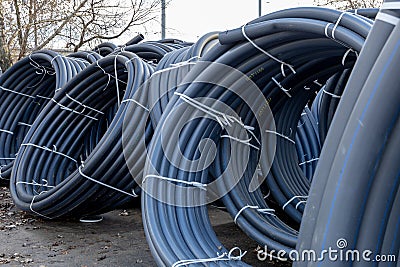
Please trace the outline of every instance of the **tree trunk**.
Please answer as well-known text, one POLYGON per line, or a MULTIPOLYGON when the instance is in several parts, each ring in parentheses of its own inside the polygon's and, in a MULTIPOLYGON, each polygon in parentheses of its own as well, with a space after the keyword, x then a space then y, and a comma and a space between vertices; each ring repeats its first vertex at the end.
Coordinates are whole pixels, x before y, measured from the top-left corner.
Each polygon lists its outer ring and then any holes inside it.
POLYGON ((12 63, 11 59, 11 55, 7 47, 6 43, 4 22, 3 11, 3 2, 4 1, 0 0, 0 65, 1 69, 3 72, 10 67, 12 63))

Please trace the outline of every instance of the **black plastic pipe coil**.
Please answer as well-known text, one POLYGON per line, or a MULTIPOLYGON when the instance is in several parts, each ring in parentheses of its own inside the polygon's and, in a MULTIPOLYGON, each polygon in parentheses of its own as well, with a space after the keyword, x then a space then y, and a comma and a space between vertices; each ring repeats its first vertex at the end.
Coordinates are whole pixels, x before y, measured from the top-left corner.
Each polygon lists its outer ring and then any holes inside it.
MULTIPOLYGON (((144 175, 146 193, 142 194, 143 218, 149 243, 158 264, 173 265, 181 260, 212 259, 230 251, 222 246, 216 237, 207 218, 205 205, 190 207, 175 207, 167 202, 189 205, 190 201, 181 194, 204 203, 206 195, 202 190, 195 191, 196 187, 207 187, 212 181, 211 177, 218 177, 224 173, 229 160, 236 160, 234 166, 240 166, 240 159, 243 155, 243 144, 220 137, 226 134, 217 122, 200 116, 206 112, 200 108, 193 110, 193 104, 199 106, 207 102, 196 103, 192 100, 204 97, 222 102, 237 112, 245 125, 254 127, 254 132, 259 139, 264 140, 261 131, 248 107, 230 92, 210 82, 223 82, 227 77, 213 70, 212 63, 228 65, 250 77, 262 91, 275 117, 276 130, 271 133, 276 135, 277 150, 270 173, 267 160, 261 160, 261 173, 268 173, 266 183, 276 206, 284 209, 291 219, 291 224, 300 222, 310 183, 300 169, 295 147, 292 141, 295 137, 296 128, 305 105, 330 77, 351 67, 356 57, 354 52, 360 51, 372 23, 367 19, 336 11, 319 8, 300 8, 273 13, 254 21, 243 28, 219 34, 220 45, 213 47, 194 67, 185 78, 185 84, 178 87, 176 93, 180 94, 173 97, 156 130, 149 149, 149 160, 144 175), (211 169, 207 168, 200 172, 194 172, 199 163, 188 163, 187 158, 196 162, 209 146, 204 145, 199 151, 199 141, 205 138, 213 140, 217 145, 217 156, 211 169), (175 141, 162 145, 164 135, 175 141), (277 60, 265 55, 264 51, 281 57, 277 60), (188 124, 182 129, 176 127, 186 119, 188 124), (180 151, 184 156, 177 156, 170 151, 180 151), (237 156, 226 151, 237 151, 237 156), (206 66, 207 62, 212 62, 210 67, 206 66), (201 76, 201 82, 196 81, 201 76)), ((251 163, 241 177, 233 179, 240 182, 231 190, 232 177, 238 177, 235 171, 225 172, 227 178, 217 185, 218 190, 230 192, 222 197, 222 201, 240 228, 261 245, 266 245, 270 248, 288 251, 296 246, 297 231, 277 217, 259 189, 250 194, 248 189, 255 170, 258 154, 253 149, 249 152, 251 163)), ((243 141, 245 136, 239 131, 235 138, 243 141)), ((250 95, 255 92, 246 92, 244 87, 242 93, 250 95)), ((250 144, 257 147, 253 138, 250 144)), ((235 87, 235 82, 231 81, 230 86, 235 87)), ((315 142, 314 150, 319 146, 315 142)), ((216 261, 223 265, 225 261, 216 261)))
POLYGON ((153 67, 130 52, 122 52, 117 55, 106 57, 89 66, 64 87, 43 110, 33 124, 18 154, 12 175, 10 188, 14 201, 19 208, 30 211, 48 218, 54 218, 64 216, 80 216, 103 213, 112 209, 126 202, 135 195, 134 190, 134 182, 127 170, 122 150, 121 134, 123 118, 128 107, 134 103, 128 101, 153 72, 153 67), (106 131, 89 150, 82 150, 86 134, 94 132, 90 129, 98 121, 107 116, 109 108, 117 111, 112 116, 106 131), (120 105, 117 110, 115 105, 120 105))
POLYGON ((1 76, 0 81, 0 99, 1 103, 0 118, 0 162, 1 166, 0 175, 0 184, 8 185, 15 156, 18 152, 21 144, 30 127, 40 112, 55 94, 61 88, 90 63, 94 62, 101 57, 95 53, 90 53, 80 52, 66 57, 52 51, 44 50, 32 54, 16 63, 1 76))
MULTIPOLYGON (((17 63, 0 78, 1 115, 0 120, 1 178, 11 177, 10 189, 14 201, 19 208, 49 219, 68 216, 79 217, 107 212, 125 204, 141 194, 143 223, 151 251, 158 265, 175 267, 196 264, 211 266, 247 266, 242 260, 245 255, 239 248, 227 249, 218 239, 208 218, 207 204, 223 205, 237 226, 260 246, 288 254, 295 249, 320 251, 337 245, 338 240, 346 239, 346 249, 367 250, 373 244, 373 255, 384 253, 398 255, 400 246, 399 226, 400 171, 397 164, 399 136, 399 109, 396 73, 398 69, 400 29, 398 1, 386 1, 380 12, 375 8, 345 12, 322 8, 298 8, 280 11, 261 17, 237 29, 219 33, 207 33, 194 44, 175 39, 145 42, 140 34, 121 47, 105 42, 95 48, 104 58, 93 52, 80 52, 64 57, 49 51, 39 51, 17 63)), ((296 266, 354 265, 364 266, 362 262, 330 262, 326 259, 320 262, 295 262, 296 266)))

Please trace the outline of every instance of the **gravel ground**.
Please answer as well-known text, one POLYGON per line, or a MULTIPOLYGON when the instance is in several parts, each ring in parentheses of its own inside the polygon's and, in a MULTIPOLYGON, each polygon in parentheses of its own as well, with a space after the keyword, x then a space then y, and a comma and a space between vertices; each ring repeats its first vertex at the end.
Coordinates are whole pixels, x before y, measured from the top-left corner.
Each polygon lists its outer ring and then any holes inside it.
MULTIPOLYGON (((103 220, 98 223, 83 223, 71 220, 55 221, 46 221, 16 209, 13 204, 7 188, 0 188, 0 266, 77 266, 81 267, 88 266, 156 266, 152 257, 144 235, 140 209, 136 208, 114 211, 103 215, 103 220)), ((260 262, 257 258, 257 244, 237 229, 229 215, 214 208, 210 208, 210 217, 217 235, 226 247, 239 247, 247 252, 244 260, 254 266, 277 266, 282 267, 291 265, 277 262, 260 262)))

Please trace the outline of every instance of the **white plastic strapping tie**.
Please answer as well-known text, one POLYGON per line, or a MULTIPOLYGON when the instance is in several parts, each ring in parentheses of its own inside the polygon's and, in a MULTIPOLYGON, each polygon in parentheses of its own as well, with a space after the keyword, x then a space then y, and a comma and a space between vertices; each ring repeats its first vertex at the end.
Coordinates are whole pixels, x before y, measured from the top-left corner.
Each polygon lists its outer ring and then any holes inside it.
POLYGON ((16 94, 27 97, 34 99, 35 99, 35 97, 30 95, 29 95, 19 92, 9 89, 6 88, 2 86, 0 86, 0 89, 4 91, 10 92, 16 94))
POLYGON ((297 128, 300 128, 305 125, 305 121, 301 123, 299 122, 301 124, 298 124, 297 128))
POLYGON ((262 209, 258 206, 247 205, 243 207, 242 207, 235 216, 234 218, 234 222, 236 225, 237 221, 237 220, 243 211, 247 209, 254 209, 261 213, 263 213, 269 215, 275 216, 274 212, 276 211, 273 209, 262 209))
POLYGON ((76 111, 63 105, 59 103, 53 98, 51 100, 60 107, 60 109, 68 111, 76 114, 81 115, 90 119, 97 121, 98 119, 94 117, 84 114, 81 112, 76 111))
POLYGON ((181 260, 173 264, 172 267, 176 267, 185 266, 192 264, 201 263, 205 263, 221 261, 239 261, 244 257, 247 252, 247 251, 242 252, 241 248, 235 247, 228 252, 229 253, 225 252, 220 255, 219 256, 219 252, 217 252, 217 257, 205 259, 197 259, 181 260), (239 255, 235 256, 232 254, 237 250, 239 251, 239 255))
POLYGON ((129 193, 125 191, 114 187, 110 185, 106 184, 83 173, 82 168, 84 168, 84 164, 82 163, 83 164, 78 167, 79 174, 85 178, 91 181, 99 184, 106 187, 119 192, 127 195, 133 197, 138 197, 138 196, 132 189, 132 193, 129 193))
POLYGON ((52 100, 50 99, 52 98, 39 95, 36 95, 37 98, 43 98, 41 99, 52 100))
POLYGON ((342 12, 338 18, 333 28, 332 33, 332 38, 335 39, 335 32, 340 23, 340 22, 345 14, 347 14, 347 12, 342 12))
POLYGON ((103 115, 105 114, 103 112, 96 109, 88 106, 77 100, 73 98, 67 93, 66 94, 67 98, 69 98, 69 99, 83 107, 84 107, 83 111, 82 112, 86 110, 87 109, 89 109, 103 115))
POLYGON ((318 158, 314 158, 300 163, 299 162, 299 166, 314 162, 314 161, 318 161, 320 159, 318 158))
POLYGON ((320 83, 319 82, 317 79, 313 81, 313 83, 321 87, 324 86, 320 83))
POLYGON ((54 57, 52 59, 50 63, 53 65, 53 63, 59 56, 62 60, 63 56, 59 54, 54 57))
POLYGON ((254 133, 253 130, 254 132, 254 127, 250 126, 244 125, 244 127, 253 137, 260 146, 261 144, 261 143, 257 137, 254 133))
POLYGON ((23 184, 36 186, 40 186, 49 188, 53 188, 56 186, 52 186, 48 185, 48 181, 46 179, 42 179, 42 182, 43 180, 44 184, 39 183, 35 181, 31 182, 18 181, 16 184, 18 185, 19 184, 23 184))
POLYGON ((281 64, 281 68, 282 74, 285 78, 286 76, 286 74, 284 70, 284 66, 286 66, 291 70, 293 74, 296 74, 296 71, 295 71, 293 66, 277 58, 263 49, 259 46, 252 40, 248 37, 245 31, 245 28, 246 24, 242 26, 241 30, 243 35, 253 46, 264 54, 268 56, 268 57, 281 64))
POLYGON ((195 56, 193 57, 192 57, 187 60, 180 62, 170 64, 171 67, 181 66, 188 65, 194 65, 197 63, 192 61, 196 60, 196 61, 200 59, 200 56, 195 56))
POLYGON ((7 180, 10 180, 3 177, 2 176, 2 170, 5 166, 6 168, 6 165, 1 165, 0 168, 0 179, 3 180, 9 181, 7 180))
POLYGON ((109 79, 113 78, 113 79, 117 80, 122 83, 124 84, 128 84, 124 81, 120 80, 118 80, 117 77, 113 76, 113 75, 108 73, 100 66, 98 62, 99 62, 97 59, 96 63, 97 67, 101 69, 103 73, 109 77, 109 79))
POLYGON ((325 35, 327 38, 331 38, 331 36, 329 36, 328 31, 329 26, 334 24, 332 23, 327 23, 327 25, 325 27, 324 31, 325 35))
POLYGON ((151 76, 154 78, 153 76, 157 75, 161 73, 167 72, 177 69, 182 68, 184 66, 190 65, 194 65, 197 63, 195 62, 185 62, 187 63, 177 64, 179 63, 171 64, 171 67, 168 67, 154 72, 151 76))
POLYGON ((217 122, 221 125, 222 128, 225 128, 225 126, 231 126, 231 123, 235 122, 235 121, 240 123, 240 124, 244 126, 242 122, 234 117, 213 109, 204 104, 189 97, 183 94, 176 92, 173 94, 180 96, 180 97, 183 101, 196 108, 211 116, 216 118, 217 122))
POLYGON ((0 132, 2 132, 12 135, 13 135, 15 134, 11 131, 0 129, 0 132))
MULTIPOLYGON (((51 220, 53 218, 51 218, 40 213, 34 210, 33 211, 33 206, 35 198, 35 197, 39 196, 37 195, 36 195, 32 197, 32 200, 30 204, 30 210, 34 213, 38 215, 47 219, 51 220)), ((41 191, 39 195, 42 195, 40 194, 44 193, 48 191, 41 191)))
POLYGON ((284 92, 286 93, 284 94, 287 94, 289 98, 291 98, 291 94, 290 96, 289 91, 292 89, 285 89, 273 76, 272 79, 279 88, 284 92))
POLYGON ((296 204, 295 209, 299 209, 298 208, 301 204, 305 204, 308 202, 306 200, 302 200, 300 201, 296 204))
POLYGON ((293 143, 294 145, 295 143, 295 141, 288 137, 282 134, 275 131, 267 130, 265 131, 268 133, 274 134, 287 140, 293 143))
POLYGON ((18 122, 18 125, 22 126, 31 127, 33 126, 30 124, 29 124, 22 122, 18 122))
POLYGON ((351 52, 355 53, 356 57, 358 57, 358 52, 354 50, 351 48, 349 48, 345 53, 342 59, 342 63, 343 67, 345 64, 345 60, 346 62, 347 57, 351 52))
POLYGON ((251 144, 250 141, 252 140, 251 138, 246 140, 241 139, 228 135, 222 135, 221 138, 228 138, 235 141, 249 146, 257 150, 261 150, 259 148, 251 144))
POLYGON ((158 179, 172 182, 181 183, 192 186, 197 187, 203 190, 206 190, 207 184, 203 184, 198 182, 181 180, 176 179, 162 176, 149 174, 150 175, 146 175, 142 181, 142 186, 148 178, 154 178, 158 179))
POLYGON ((53 145, 53 149, 51 149, 45 146, 40 146, 35 144, 29 143, 24 143, 26 144, 21 144, 21 146, 30 146, 41 149, 46 151, 51 152, 56 154, 67 158, 77 163, 77 160, 76 160, 70 156, 67 155, 63 153, 57 151, 57 149, 55 145, 53 145))
POLYGON ((133 102, 148 112, 150 111, 148 108, 136 100, 134 99, 126 99, 122 101, 121 104, 123 103, 132 102, 133 102))
POLYGON ((331 97, 335 98, 339 98, 340 100, 341 96, 337 95, 334 94, 329 92, 324 89, 323 88, 323 93, 324 93, 331 96, 331 97))
MULTIPOLYGON (((282 210, 284 210, 290 203, 296 199, 306 199, 309 197, 307 196, 295 196, 290 199, 283 205, 282 210)), ((297 204, 296 207, 297 209, 297 204)))
POLYGON ((119 108, 121 102, 120 98, 120 94, 118 78, 117 61, 117 59, 118 55, 116 55, 114 59, 114 69, 115 79, 117 95, 117 102, 119 108))
POLYGON ((4 158, 0 158, 0 160, 14 160, 17 158, 12 158, 8 157, 10 158, 5 157, 4 158))

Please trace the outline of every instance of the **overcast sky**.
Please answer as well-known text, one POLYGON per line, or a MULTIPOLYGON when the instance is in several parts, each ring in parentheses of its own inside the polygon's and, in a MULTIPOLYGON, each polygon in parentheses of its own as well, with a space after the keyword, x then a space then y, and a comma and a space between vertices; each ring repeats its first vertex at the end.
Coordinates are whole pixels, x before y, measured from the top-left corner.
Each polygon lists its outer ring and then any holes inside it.
MULTIPOLYGON (((178 38, 187 41, 195 41, 204 34, 215 30, 220 31, 236 28, 258 17, 258 0, 172 0, 166 11, 167 38, 178 38)), ((262 0, 262 15, 270 12, 291 7, 304 6, 311 6, 314 0, 262 0)), ((158 39, 162 36, 160 35, 161 27, 155 23, 147 32, 147 39, 158 39)))

